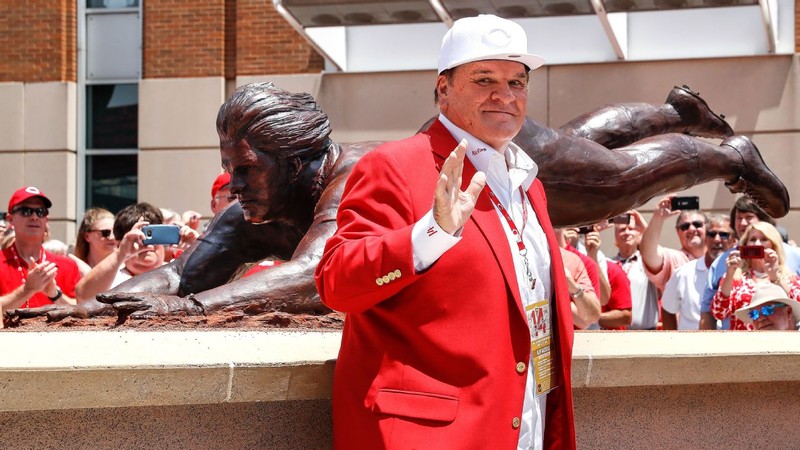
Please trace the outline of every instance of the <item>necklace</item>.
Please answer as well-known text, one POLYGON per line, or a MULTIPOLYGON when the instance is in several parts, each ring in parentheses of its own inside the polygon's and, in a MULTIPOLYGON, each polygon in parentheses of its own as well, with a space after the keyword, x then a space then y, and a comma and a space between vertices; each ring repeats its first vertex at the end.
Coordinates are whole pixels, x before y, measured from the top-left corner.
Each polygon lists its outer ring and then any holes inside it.
POLYGON ((755 278, 761 279, 769 277, 767 276, 769 275, 765 272, 761 272, 754 269, 752 269, 752 272, 755 278))

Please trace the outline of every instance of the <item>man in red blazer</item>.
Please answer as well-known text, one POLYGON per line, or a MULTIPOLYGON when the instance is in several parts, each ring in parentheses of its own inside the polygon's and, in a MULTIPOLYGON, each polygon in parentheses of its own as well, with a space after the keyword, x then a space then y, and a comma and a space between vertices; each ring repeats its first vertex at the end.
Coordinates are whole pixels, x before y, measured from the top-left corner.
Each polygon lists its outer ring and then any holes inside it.
POLYGON ((519 132, 526 114, 528 73, 543 63, 542 58, 527 53, 527 39, 520 25, 494 16, 484 15, 458 20, 443 38, 436 89, 440 117, 428 130, 407 139, 382 145, 360 159, 349 177, 337 216, 338 231, 328 241, 314 277, 323 302, 334 309, 348 312, 333 382, 334 446, 341 449, 383 448, 575 448, 570 376, 572 325, 568 288, 535 163, 510 140, 519 132))

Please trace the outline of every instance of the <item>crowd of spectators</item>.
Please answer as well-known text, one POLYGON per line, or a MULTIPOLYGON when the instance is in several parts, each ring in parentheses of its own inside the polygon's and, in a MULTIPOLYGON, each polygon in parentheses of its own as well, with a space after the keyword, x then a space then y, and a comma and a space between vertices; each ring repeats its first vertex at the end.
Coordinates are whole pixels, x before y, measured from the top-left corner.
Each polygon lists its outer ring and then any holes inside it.
MULTIPOLYGON (((574 324, 577 330, 687 330, 710 329, 759 330, 795 330, 800 318, 800 254, 784 227, 776 227, 775 221, 748 197, 739 197, 729 215, 707 215, 699 210, 671 210, 672 195, 660 199, 649 223, 636 209, 606 222, 587 227, 556 229, 569 285, 574 324), (673 216, 680 249, 668 248, 659 244, 664 224, 673 216), (608 258, 601 250, 601 231, 612 228, 617 254, 608 258)), ((54 304, 76 304, 93 298, 130 278, 166 264, 191 245, 203 231, 198 211, 180 213, 141 202, 124 208, 115 215, 102 207, 89 208, 81 220, 73 245, 49 238, 48 214, 52 203, 38 188, 30 186, 16 190, 0 223, 0 247, 4 254, 0 266, 0 311, 54 304), (144 245, 143 226, 164 223, 180 227, 179 245, 144 245)), ((222 173, 212 183, 210 207, 214 215, 235 200, 229 190, 230 174, 222 173)), ((281 261, 270 259, 241 268, 239 277, 279 265, 281 261)))

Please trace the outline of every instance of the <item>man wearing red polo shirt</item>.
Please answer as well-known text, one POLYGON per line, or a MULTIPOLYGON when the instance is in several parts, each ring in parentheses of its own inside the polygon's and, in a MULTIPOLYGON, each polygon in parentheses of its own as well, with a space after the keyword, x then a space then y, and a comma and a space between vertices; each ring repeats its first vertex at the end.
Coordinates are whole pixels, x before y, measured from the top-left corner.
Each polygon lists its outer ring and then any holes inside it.
POLYGON ((8 310, 22 308, 30 308, 54 304, 75 304, 75 285, 81 277, 76 263, 66 257, 52 254, 44 250, 42 246, 47 228, 49 209, 53 204, 38 188, 30 186, 17 190, 12 196, 8 205, 7 221, 15 229, 15 243, 3 251, 0 260, 0 310, 8 310))

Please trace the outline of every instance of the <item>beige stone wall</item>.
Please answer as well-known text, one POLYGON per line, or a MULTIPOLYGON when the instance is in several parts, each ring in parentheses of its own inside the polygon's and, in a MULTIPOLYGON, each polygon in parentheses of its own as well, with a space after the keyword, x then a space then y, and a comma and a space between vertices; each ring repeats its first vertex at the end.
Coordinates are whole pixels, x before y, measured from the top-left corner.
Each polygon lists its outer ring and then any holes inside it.
POLYGON ((6 211, 8 199, 15 190, 26 185, 33 185, 41 189, 54 203, 50 211, 51 236, 69 242, 75 237, 76 196, 76 84, 72 82, 12 83, 0 83, 0 166, 4 175, 0 178, 0 210, 6 211))
POLYGON ((215 129, 216 112, 225 98, 225 82, 223 77, 206 77, 202 78, 175 78, 145 79, 140 82, 140 89, 138 199, 162 207, 174 209, 180 213, 186 210, 198 211, 205 217, 210 217, 210 190, 214 179, 221 172, 217 136, 215 129))

